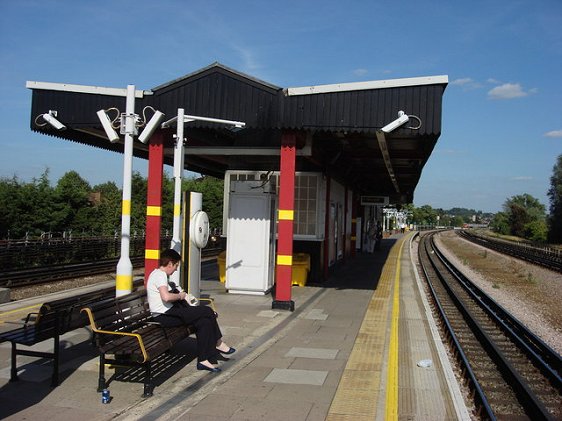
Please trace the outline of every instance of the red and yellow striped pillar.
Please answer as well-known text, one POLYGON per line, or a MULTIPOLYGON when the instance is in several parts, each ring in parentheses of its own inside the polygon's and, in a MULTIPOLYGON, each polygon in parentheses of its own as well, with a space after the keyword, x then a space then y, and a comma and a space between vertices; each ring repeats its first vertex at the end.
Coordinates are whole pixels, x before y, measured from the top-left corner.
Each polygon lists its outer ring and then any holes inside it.
POLYGON ((152 271, 158 267, 158 261, 160 254, 160 237, 162 210, 163 163, 164 149, 164 135, 162 131, 158 131, 150 138, 149 151, 148 174, 147 201, 146 220, 145 255, 145 286, 152 271))
POLYGON ((278 218, 278 233, 275 299, 272 303, 272 309, 282 309, 294 311, 294 303, 291 299, 292 271, 293 245, 294 205, 295 177, 296 145, 296 133, 284 132, 281 139, 280 164, 280 174, 278 218))

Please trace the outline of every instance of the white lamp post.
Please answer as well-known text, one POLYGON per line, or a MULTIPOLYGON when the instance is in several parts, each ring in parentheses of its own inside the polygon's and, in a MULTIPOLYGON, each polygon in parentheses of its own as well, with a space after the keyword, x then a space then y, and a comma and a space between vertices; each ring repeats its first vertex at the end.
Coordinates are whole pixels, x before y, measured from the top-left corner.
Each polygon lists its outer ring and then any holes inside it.
MULTIPOLYGON (((174 206, 173 229, 171 244, 171 248, 179 253, 182 247, 181 240, 181 188, 182 176, 184 169, 184 124, 193 121, 205 121, 222 124, 239 128, 246 126, 244 122, 197 116, 189 115, 185 115, 184 108, 179 108, 177 116, 163 123, 161 128, 166 128, 171 126, 177 122, 176 141, 174 151, 174 206)), ((179 286, 180 274, 179 268, 175 273, 171 275, 170 280, 179 286)))
MULTIPOLYGON (((130 239, 131 205, 132 168, 133 148, 133 138, 137 135, 139 123, 143 125, 146 123, 139 120, 139 116, 135 112, 135 85, 128 85, 126 93, 126 106, 125 113, 120 115, 120 123, 121 133, 124 134, 124 157, 123 180, 122 207, 121 230, 121 247, 120 258, 117 265, 116 284, 116 296, 126 295, 132 291, 132 275, 133 269, 130 257, 130 239)), ((97 114, 109 140, 114 143, 120 139, 112 124, 119 118, 119 116, 112 122, 107 115, 106 110, 99 110, 97 114)), ((164 115, 156 110, 153 116, 139 137, 142 142, 146 143, 156 128, 164 115)))

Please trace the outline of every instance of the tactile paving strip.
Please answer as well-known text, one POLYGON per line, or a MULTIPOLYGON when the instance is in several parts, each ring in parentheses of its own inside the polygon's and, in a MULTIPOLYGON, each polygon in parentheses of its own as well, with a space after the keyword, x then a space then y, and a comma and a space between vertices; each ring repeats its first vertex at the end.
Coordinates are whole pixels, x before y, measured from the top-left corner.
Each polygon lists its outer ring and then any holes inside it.
POLYGON ((391 250, 384 266, 376 289, 369 304, 349 359, 337 389, 326 419, 330 421, 348 420, 371 420, 375 419, 381 386, 381 380, 383 373, 383 361, 385 345, 388 339, 388 324, 391 308, 391 297, 399 252, 402 239, 395 244, 391 250))

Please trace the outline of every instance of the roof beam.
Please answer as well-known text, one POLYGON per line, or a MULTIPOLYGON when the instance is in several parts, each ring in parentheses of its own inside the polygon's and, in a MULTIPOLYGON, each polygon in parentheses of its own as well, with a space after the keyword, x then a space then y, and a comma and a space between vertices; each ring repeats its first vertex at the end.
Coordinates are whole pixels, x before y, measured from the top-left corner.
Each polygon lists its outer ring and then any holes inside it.
POLYGON ((339 92, 350 91, 378 89, 398 87, 414 86, 436 84, 448 84, 448 75, 441 75, 439 76, 434 76, 406 78, 360 82, 343 83, 289 88, 287 90, 287 95, 289 96, 339 92))
POLYGON ((390 178, 394 186, 397 193, 400 193, 399 185, 398 185, 388 150, 385 133, 381 130, 377 130, 376 135, 386 167, 390 178))
MULTIPOLYGON (((32 89, 71 92, 93 94, 113 96, 118 96, 127 97, 127 88, 113 88, 83 85, 70 84, 33 81, 26 81, 26 88, 32 89)), ((143 98, 144 95, 151 95, 152 91, 140 90, 135 90, 135 98, 143 98)))

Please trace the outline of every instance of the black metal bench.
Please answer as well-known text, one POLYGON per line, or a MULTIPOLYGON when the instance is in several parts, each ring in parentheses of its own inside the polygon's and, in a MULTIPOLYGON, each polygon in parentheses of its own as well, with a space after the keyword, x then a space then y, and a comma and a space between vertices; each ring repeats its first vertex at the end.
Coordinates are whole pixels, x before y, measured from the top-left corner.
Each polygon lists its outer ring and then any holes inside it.
MULTIPOLYGON (((38 312, 28 313, 23 326, 0 334, 0 342, 11 342, 11 365, 10 382, 18 381, 17 364, 17 356, 19 355, 50 359, 53 360, 53 371, 50 385, 54 387, 59 385, 60 335, 88 325, 88 319, 80 310, 86 305, 115 297, 115 287, 106 288, 43 303, 38 312), (18 348, 18 345, 32 346, 48 339, 53 339, 53 352, 44 352, 18 348)), ((135 281, 135 286, 142 285, 142 279, 135 281)))
POLYGON ((168 351, 177 343, 186 338, 195 332, 195 328, 183 326, 166 328, 155 322, 149 309, 146 291, 143 290, 110 300, 84 306, 83 310, 88 316, 91 328, 95 336, 99 352, 99 368, 98 393, 107 387, 107 382, 105 376, 105 364, 130 367, 143 367, 145 371, 143 397, 149 397, 153 395, 154 386, 151 371, 151 362, 157 357, 168 351))

